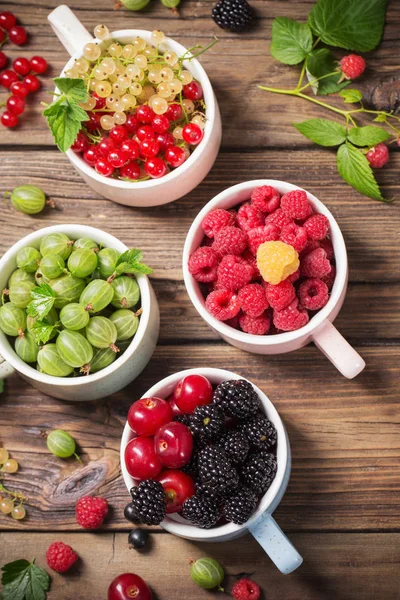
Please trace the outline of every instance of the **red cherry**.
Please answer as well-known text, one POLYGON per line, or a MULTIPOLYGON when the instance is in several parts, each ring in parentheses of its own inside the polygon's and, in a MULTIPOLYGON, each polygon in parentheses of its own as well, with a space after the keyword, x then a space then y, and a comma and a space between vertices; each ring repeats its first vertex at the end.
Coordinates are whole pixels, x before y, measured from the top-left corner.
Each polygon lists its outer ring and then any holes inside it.
POLYGON ((135 140, 131 139, 127 139, 121 144, 120 148, 128 157, 128 159, 133 160, 138 158, 139 156, 139 146, 137 142, 135 140))
POLYGON ((27 33, 23 26, 14 26, 8 31, 10 41, 15 44, 19 46, 25 44, 27 40, 27 33))
POLYGON ((120 125, 116 125, 110 130, 109 135, 110 139, 112 139, 118 147, 123 141, 128 138, 128 132, 124 126, 120 125))
POLYGON ((18 117, 10 112, 7 111, 2 114, 1 119, 1 124, 6 127, 8 128, 12 128, 18 125, 18 117))
POLYGON ((179 512, 182 510, 183 504, 186 500, 195 494, 195 485, 193 479, 188 475, 179 470, 165 470, 155 479, 162 484, 167 498, 167 514, 179 512))
POLYGON ((106 99, 99 96, 94 92, 92 95, 95 99, 96 101, 95 109, 103 109, 106 105, 106 99))
POLYGON ((98 146, 94 144, 91 144, 88 148, 83 154, 83 158, 87 164, 91 166, 95 165, 99 157, 98 146))
POLYGON ((108 589, 108 595, 107 600, 152 600, 153 596, 147 585, 141 577, 132 573, 125 573, 118 576, 113 580, 108 589))
POLYGON ((121 167, 128 162, 128 155, 119 148, 116 148, 109 153, 107 157, 107 161, 115 168, 119 168, 121 167))
POLYGON ((5 11, 0 13, 0 27, 7 31, 9 30, 16 25, 17 20, 15 16, 15 15, 10 12, 5 11))
POLYGON ((30 92, 35 92, 40 89, 41 85, 41 84, 38 78, 34 75, 27 75, 23 80, 29 89, 30 92))
POLYGON ((194 375, 185 376, 177 385, 173 393, 174 399, 179 409, 184 413, 192 413, 197 406, 209 404, 211 403, 213 395, 213 389, 211 384, 207 378, 201 375, 194 375))
POLYGON ((14 96, 17 96, 21 98, 25 98, 29 93, 30 90, 26 84, 20 81, 14 81, 11 85, 10 90, 14 96))
POLYGON ((136 112, 136 116, 137 120, 141 123, 150 124, 155 116, 155 114, 153 110, 147 105, 142 105, 140 106, 139 106, 136 112))
POLYGON ((163 133, 167 132, 170 126, 170 122, 168 118, 164 115, 156 115, 153 119, 151 125, 155 133, 163 133))
MULTIPOLYGON (((4 52, 0 51, 0 69, 2 69, 6 66, 7 62, 7 58, 4 52)), ((0 38, 0 42, 2 41, 0 38)), ((0 32, 1 34, 1 29, 0 32)))
POLYGON ((178 167, 184 163, 186 159, 186 155, 184 150, 180 147, 176 146, 169 146, 165 153, 165 160, 174 168, 178 167))
POLYGON ((15 59, 13 62, 13 67, 14 71, 20 75, 24 76, 28 74, 30 72, 31 68, 30 61, 23 57, 22 57, 15 59))
POLYGON ((172 134, 168 132, 164 132, 166 133, 161 133, 157 135, 156 139, 160 145, 160 149, 163 153, 169 147, 175 144, 175 140, 172 134))
POLYGON ((167 400, 169 403, 171 407, 174 416, 175 415, 182 414, 182 412, 178 407, 175 402, 173 395, 171 395, 167 400))
POLYGON ((126 467, 129 474, 135 479, 143 480, 156 477, 161 472, 162 464, 154 449, 154 439, 149 437, 136 437, 127 444, 124 455, 126 467))
POLYGON ((156 157, 160 149, 158 142, 149 138, 146 138, 141 142, 139 147, 141 155, 146 158, 151 158, 156 157))
POLYGON ((18 81, 18 76, 14 71, 10 70, 5 70, 0 73, 0 85, 1 85, 7 89, 11 89, 10 88, 13 83, 18 81))
POLYGON ((30 66, 32 71, 38 74, 42 74, 46 72, 48 65, 47 61, 42 57, 40 56, 33 56, 30 61, 30 66))
POLYGON ((170 121, 175 121, 179 120, 182 116, 183 112, 181 105, 180 105, 176 103, 173 103, 169 105, 167 110, 164 114, 169 120, 170 121))
POLYGON ((146 173, 152 178, 159 178, 165 175, 167 171, 167 167, 165 163, 162 159, 158 157, 150 158, 146 161, 144 168, 146 173))
POLYGON ((77 153, 81 153, 85 152, 88 148, 90 143, 89 139, 84 132, 80 131, 77 136, 74 142, 71 146, 72 150, 77 153))
POLYGON ((137 138, 141 141, 142 141, 148 138, 149 139, 155 139, 155 133, 150 125, 143 125, 137 129, 136 134, 137 138))
POLYGON ((134 134, 135 134, 138 128, 138 121, 134 114, 130 114, 132 115, 129 115, 125 123, 125 127, 129 133, 134 134))
POLYGON ((201 128, 197 124, 193 123, 189 123, 183 128, 182 135, 184 141, 191 145, 197 145, 202 140, 203 136, 203 132, 201 128))
POLYGON ((128 423, 133 432, 142 436, 152 436, 158 431, 160 427, 171 421, 172 417, 172 410, 168 403, 164 400, 157 397, 151 398, 143 398, 133 403, 128 412, 128 423))
POLYGON ((163 465, 173 469, 182 467, 188 462, 192 454, 193 446, 193 437, 189 429, 183 424, 179 422, 171 422, 159 429, 155 437, 154 442, 155 451, 163 465))
POLYGON ((109 153, 116 148, 116 144, 115 143, 111 138, 107 137, 101 139, 100 143, 98 145, 98 149, 99 155, 104 157, 108 156, 109 153))
POLYGON ((24 112, 25 108, 25 101, 17 96, 11 96, 7 101, 6 105, 9 112, 17 116, 22 114, 24 112))
POLYGON ((101 157, 102 158, 99 158, 95 164, 95 168, 98 173, 107 177, 108 177, 114 172, 114 168, 108 162, 105 158, 101 157))
POLYGON ((201 99, 203 96, 203 90, 201 84, 196 81, 192 81, 192 82, 184 86, 183 87, 183 93, 184 97, 193 101, 197 101, 201 99))

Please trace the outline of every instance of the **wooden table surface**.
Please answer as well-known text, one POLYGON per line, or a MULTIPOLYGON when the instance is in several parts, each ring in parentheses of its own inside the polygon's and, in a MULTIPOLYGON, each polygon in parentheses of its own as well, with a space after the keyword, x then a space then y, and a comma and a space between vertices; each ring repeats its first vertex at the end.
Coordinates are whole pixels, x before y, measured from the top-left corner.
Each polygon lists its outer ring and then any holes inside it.
MULTIPOLYGON (((249 34, 237 35, 221 32, 209 17, 213 0, 183 0, 180 19, 175 17, 154 0, 146 13, 113 12, 112 0, 71 0, 70 5, 89 31, 99 22, 113 28, 161 29, 187 46, 208 42, 216 33, 221 42, 201 58, 218 96, 223 120, 223 141, 220 155, 206 180, 189 195, 169 205, 151 209, 130 209, 99 197, 78 177, 68 160, 54 146, 36 97, 17 131, 0 131, 0 193, 26 182, 40 186, 57 205, 35 217, 19 214, 8 204, 2 203, 0 248, 1 252, 31 231, 53 224, 82 222, 106 230, 130 246, 142 248, 147 262, 154 267, 153 281, 161 309, 161 333, 156 353, 141 376, 125 390, 99 402, 67 403, 42 395, 16 375, 7 380, 6 391, 0 398, 0 440, 21 464, 19 474, 3 477, 9 487, 23 491, 29 498, 28 516, 21 524, 0 513, 0 564, 23 556, 45 566, 44 554, 50 542, 60 539, 72 545, 82 559, 70 575, 54 577, 49 599, 104 600, 109 582, 122 571, 136 571, 149 581, 158 600, 203 599, 210 595, 189 581, 187 558, 210 555, 221 561, 229 574, 227 590, 240 572, 250 573, 264 589, 265 600, 399 600, 400 534, 399 338, 400 285, 399 203, 385 205, 361 196, 345 184, 336 172, 334 152, 312 145, 291 126, 292 121, 325 115, 312 105, 259 92, 255 84, 289 85, 295 82, 296 69, 283 67, 268 54, 272 20, 276 15, 304 19, 314 0, 252 0, 258 15, 257 25, 249 34), (123 517, 123 508, 129 499, 119 468, 119 441, 129 405, 156 381, 180 369, 209 366, 225 367, 251 379, 272 398, 287 427, 293 449, 293 470, 287 493, 274 515, 304 557, 304 565, 289 577, 280 574, 250 535, 236 543, 194 544, 155 529, 150 550, 142 556, 127 547, 128 524, 123 517), (234 183, 263 177, 283 179, 304 187, 324 201, 340 223, 348 248, 350 267, 349 291, 336 325, 366 360, 366 370, 352 382, 344 379, 313 345, 290 354, 270 358, 244 353, 226 344, 208 329, 190 303, 182 282, 181 255, 186 232, 200 208, 214 195, 234 183), (108 499, 113 510, 100 533, 86 533, 75 524, 74 503, 81 495, 98 493, 108 499), (40 432, 62 427, 78 440, 83 465, 50 456, 40 432)), ((15 11, 30 33, 30 45, 21 49, 6 49, 12 56, 42 54, 50 61, 52 77, 59 73, 68 56, 48 26, 46 16, 58 3, 54 0, 4 2, 0 8, 15 11)), ((368 55, 369 75, 392 76, 398 70, 400 2, 390 1, 384 38, 379 50, 368 55)), ((377 174, 387 196, 399 198, 400 153, 392 152, 390 164, 377 174)), ((45 101, 52 86, 49 77, 38 99, 45 101)))

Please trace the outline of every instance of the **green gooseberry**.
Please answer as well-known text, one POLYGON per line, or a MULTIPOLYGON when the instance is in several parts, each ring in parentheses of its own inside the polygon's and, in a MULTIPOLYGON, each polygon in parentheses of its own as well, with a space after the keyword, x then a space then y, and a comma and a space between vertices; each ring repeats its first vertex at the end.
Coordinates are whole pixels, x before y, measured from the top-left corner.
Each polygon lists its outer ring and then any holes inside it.
POLYGON ((217 560, 210 558, 200 558, 191 565, 190 575, 193 581, 200 587, 206 589, 212 589, 218 587, 222 592, 221 584, 224 579, 224 570, 217 560))
POLYGON ((83 291, 79 299, 79 303, 83 305, 90 313, 95 313, 99 312, 108 306, 114 297, 114 289, 109 282, 99 279, 90 282, 83 291))
POLYGON ((161 2, 165 7, 173 9, 177 7, 180 3, 181 0, 161 0, 161 2))
POLYGON ((17 284, 21 281, 29 281, 33 283, 35 282, 35 280, 34 275, 23 270, 19 268, 18 267, 11 275, 8 281, 8 288, 10 288, 13 284, 17 284))
POLYGON ((41 258, 41 255, 37 249, 29 246, 24 248, 19 251, 16 257, 17 266, 28 273, 34 273, 38 268, 39 263, 41 258))
POLYGON ((89 363, 93 356, 93 349, 90 343, 82 334, 75 331, 64 330, 59 333, 56 342, 57 352, 63 361, 72 367, 83 367, 89 363))
POLYGON ((10 198, 12 204, 17 210, 26 214, 36 214, 41 212, 45 206, 46 202, 46 198, 44 192, 39 188, 35 186, 26 184, 28 185, 17 186, 12 192, 10 198))
POLYGON ((91 318, 85 330, 87 339, 94 348, 111 348, 114 352, 118 352, 118 348, 114 345, 117 338, 117 329, 110 319, 100 316, 96 316, 91 318))
POLYGON ((68 458, 74 455, 79 458, 76 454, 76 443, 73 437, 67 432, 63 430, 53 430, 47 437, 46 441, 48 450, 57 457, 62 458, 68 458))
POLYGON ((120 0, 120 3, 127 9, 131 11, 137 11, 141 10, 147 6, 149 4, 150 0, 120 0))
POLYGON ((68 260, 68 269, 74 276, 82 278, 89 276, 96 269, 97 265, 97 255, 91 249, 85 248, 80 248, 72 252, 68 260))
POLYGON ((36 283, 38 286, 44 283, 49 283, 50 279, 44 276, 40 268, 39 266, 39 268, 34 275, 34 279, 36 283))
POLYGON ((83 237, 76 240, 72 248, 72 252, 76 251, 78 249, 82 248, 86 248, 94 250, 96 253, 99 249, 98 244, 94 241, 88 238, 83 237))
POLYGON ((38 351, 39 353, 39 347, 34 338, 28 331, 23 337, 17 337, 15 341, 15 352, 24 362, 28 363, 32 363, 37 361, 38 351))
POLYGON ((111 276, 114 272, 116 267, 116 263, 120 255, 118 251, 112 248, 103 248, 98 254, 98 264, 100 275, 104 280, 111 276))
POLYGON ((13 284, 9 290, 9 298, 11 302, 20 308, 26 308, 31 300, 31 292, 36 286, 36 284, 29 281, 21 281, 16 284, 13 284))
POLYGON ((90 373, 95 373, 105 368, 114 362, 116 358, 117 354, 110 348, 95 348, 93 353, 93 357, 90 363, 89 362, 90 373))
POLYGON ((65 270, 65 262, 63 258, 59 255, 55 254, 49 254, 44 256, 40 262, 40 271, 43 277, 44 277, 48 280, 57 278, 63 274, 65 270))
POLYGON ((42 256, 50 254, 59 254, 65 261, 71 253, 74 242, 64 233, 54 233, 46 236, 41 240, 40 247, 40 252, 42 256))
POLYGON ((89 283, 94 280, 99 279, 101 278, 99 269, 97 268, 96 268, 91 275, 87 278, 85 278, 87 283, 89 283))
POLYGON ((60 309, 72 302, 77 302, 85 288, 85 281, 70 274, 66 274, 48 282, 56 296, 54 307, 60 309))
POLYGON ((0 306, 0 329, 7 335, 15 337, 16 336, 23 336, 27 326, 26 312, 11 302, 10 302, 0 306))
POLYGON ((121 309, 116 311, 111 315, 109 319, 115 325, 117 332, 117 341, 123 341, 132 338, 136 332, 138 328, 139 322, 138 316, 130 310, 126 309, 121 309))
POLYGON ((140 289, 136 280, 127 276, 119 276, 114 279, 111 284, 114 291, 113 298, 111 304, 117 308, 129 308, 137 304, 140 298, 140 289))
POLYGON ((85 310, 84 306, 78 303, 70 303, 63 307, 60 312, 60 320, 64 328, 74 331, 78 331, 85 328, 89 321, 89 313, 85 310))
POLYGON ((38 370, 49 375, 57 377, 67 377, 73 372, 73 368, 61 359, 56 347, 55 343, 45 345, 39 350, 37 358, 38 366, 38 370))

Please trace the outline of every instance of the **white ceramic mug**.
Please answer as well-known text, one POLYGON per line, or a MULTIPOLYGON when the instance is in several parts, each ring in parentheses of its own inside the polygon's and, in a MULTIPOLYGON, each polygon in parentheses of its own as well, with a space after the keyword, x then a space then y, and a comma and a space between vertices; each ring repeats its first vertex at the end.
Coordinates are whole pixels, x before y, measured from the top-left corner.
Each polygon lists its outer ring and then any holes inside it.
MULTIPOLYGON (((273 518, 272 514, 280 502, 286 490, 289 481, 291 468, 291 455, 289 441, 286 430, 276 409, 267 396, 258 387, 254 387, 260 398, 263 410, 277 430, 277 473, 270 487, 261 500, 253 516, 243 525, 238 525, 231 523, 209 529, 202 529, 194 526, 177 514, 168 514, 161 525, 164 529, 173 534, 193 541, 223 542, 235 539, 249 532, 253 535, 282 573, 287 574, 293 571, 301 565, 302 558, 273 518)), ((240 376, 227 370, 212 368, 201 368, 182 371, 174 374, 160 381, 145 393, 143 397, 160 397, 165 399, 170 396, 178 382, 187 375, 198 374, 207 377, 213 385, 217 385, 223 381, 231 379, 244 379, 240 376)), ((129 474, 126 468, 124 455, 126 446, 135 436, 127 422, 122 435, 120 457, 122 474, 128 491, 138 483, 129 474)))
MULTIPOLYGON (((25 362, 16 354, 5 334, 0 331, 0 355, 3 360, 0 364, 0 380, 16 371, 27 381, 41 391, 51 396, 65 400, 80 401, 93 400, 105 397, 123 388, 136 378, 148 363, 154 351, 158 338, 160 318, 157 299, 147 276, 138 274, 137 279, 140 289, 143 312, 140 318, 138 329, 131 343, 124 353, 109 366, 96 373, 85 376, 72 378, 56 377, 41 373, 25 362)), ((52 233, 65 233, 72 239, 86 237, 106 247, 114 248, 121 253, 128 249, 123 243, 113 236, 96 228, 75 224, 53 226, 37 230, 21 239, 8 250, 0 260, 0 290, 4 289, 11 274, 17 267, 16 256, 21 249, 27 246, 39 247, 41 238, 52 233)))
POLYGON ((227 342, 243 350, 254 353, 267 355, 284 353, 296 350, 312 342, 320 349, 344 376, 350 379, 359 374, 365 368, 365 363, 361 356, 355 351, 332 324, 343 304, 347 288, 348 276, 348 265, 346 248, 342 233, 334 217, 324 204, 307 191, 309 201, 315 211, 324 214, 329 220, 332 240, 335 256, 337 273, 328 303, 303 327, 296 331, 264 336, 251 335, 238 330, 218 320, 210 314, 205 305, 205 301, 199 285, 189 272, 188 267, 189 256, 201 245, 204 235, 201 224, 205 216, 212 210, 219 208, 229 209, 249 199, 253 190, 259 186, 268 185, 275 187, 281 194, 301 188, 286 182, 275 180, 254 180, 229 187, 206 204, 192 223, 185 242, 183 254, 183 270, 185 285, 190 298, 201 317, 227 342))
MULTIPOLYGON (((196 59, 183 62, 185 66, 201 84, 203 89, 207 120, 203 139, 183 165, 173 170, 163 177, 135 183, 105 177, 99 174, 83 160, 81 156, 70 149, 66 153, 72 164, 88 185, 101 195, 115 202, 131 206, 155 206, 169 203, 191 192, 206 176, 212 167, 218 154, 222 134, 219 108, 210 82, 204 69, 196 59)), ((48 15, 48 19, 58 38, 72 57, 65 66, 61 76, 73 66, 75 60, 82 56, 83 47, 86 43, 96 41, 67 6, 60 5, 48 15)), ((112 38, 126 44, 131 42, 137 35, 151 43, 151 31, 129 29, 112 32, 112 38)), ((182 56, 187 52, 186 48, 169 37, 160 46, 162 51, 169 49, 182 56)))

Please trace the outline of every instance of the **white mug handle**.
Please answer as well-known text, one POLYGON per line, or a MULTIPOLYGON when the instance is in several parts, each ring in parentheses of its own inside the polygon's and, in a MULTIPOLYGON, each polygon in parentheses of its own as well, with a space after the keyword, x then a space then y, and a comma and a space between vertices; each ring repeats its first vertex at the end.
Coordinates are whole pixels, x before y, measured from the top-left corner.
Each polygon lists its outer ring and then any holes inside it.
POLYGON ((15 370, 0 354, 0 380, 2 380, 6 378, 16 371, 15 370))
POLYGON ((323 353, 347 379, 351 379, 357 376, 365 367, 365 361, 346 340, 329 320, 325 320, 317 330, 312 334, 312 338, 315 344, 323 353))
POLYGON ((85 44, 93 40, 92 36, 82 24, 68 6, 64 5, 60 5, 48 15, 48 20, 53 30, 65 48, 71 56, 82 51, 85 44))
POLYGON ((302 564, 303 559, 271 515, 266 511, 255 524, 249 527, 249 531, 263 548, 273 562, 283 574, 289 574, 298 568, 302 564))

